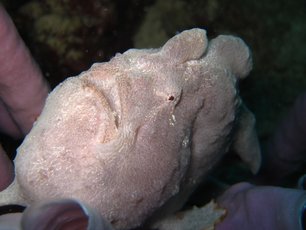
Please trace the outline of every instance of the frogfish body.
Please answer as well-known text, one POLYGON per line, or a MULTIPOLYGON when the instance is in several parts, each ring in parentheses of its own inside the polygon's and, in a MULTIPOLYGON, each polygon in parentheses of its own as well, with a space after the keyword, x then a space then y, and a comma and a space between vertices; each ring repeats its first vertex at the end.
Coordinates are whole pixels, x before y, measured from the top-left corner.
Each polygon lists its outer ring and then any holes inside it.
POLYGON ((241 39, 231 36, 220 36, 208 42, 205 31, 200 29, 191 29, 174 36, 159 49, 129 50, 122 54, 118 54, 108 62, 95 64, 88 70, 75 77, 69 78, 55 88, 48 97, 43 111, 20 147, 15 160, 15 180, 8 188, 0 193, 0 205, 9 204, 19 204, 28 206, 43 200, 72 198, 84 203, 98 212, 117 229, 131 229, 142 224, 159 210, 169 212, 177 210, 201 181, 228 150, 231 145, 255 173, 260 166, 260 153, 254 125, 254 118, 243 104, 237 89, 237 81, 247 76, 253 66, 249 49, 241 39))

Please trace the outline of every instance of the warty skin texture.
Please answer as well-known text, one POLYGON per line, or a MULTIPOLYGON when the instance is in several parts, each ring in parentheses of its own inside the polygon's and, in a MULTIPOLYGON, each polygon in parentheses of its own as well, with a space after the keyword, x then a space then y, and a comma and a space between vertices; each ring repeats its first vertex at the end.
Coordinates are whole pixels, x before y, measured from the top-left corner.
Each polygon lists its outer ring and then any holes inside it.
POLYGON ((181 33, 169 40, 162 48, 142 50, 131 49, 122 54, 118 54, 108 62, 95 64, 87 71, 76 77, 69 78, 51 92, 42 113, 20 147, 15 162, 16 178, 12 184, 0 194, 0 204, 16 203, 26 205, 45 200, 71 198, 79 200, 97 211, 117 229, 128 229, 138 226, 150 217, 159 218, 153 214, 159 209, 163 213, 176 211, 210 170, 220 159, 233 143, 239 154, 250 166, 255 173, 260 166, 260 153, 254 127, 254 118, 243 105, 236 88, 237 80, 246 76, 251 69, 252 64, 249 50, 241 39, 230 36, 220 36, 208 43, 205 31, 200 29, 192 29, 181 33))

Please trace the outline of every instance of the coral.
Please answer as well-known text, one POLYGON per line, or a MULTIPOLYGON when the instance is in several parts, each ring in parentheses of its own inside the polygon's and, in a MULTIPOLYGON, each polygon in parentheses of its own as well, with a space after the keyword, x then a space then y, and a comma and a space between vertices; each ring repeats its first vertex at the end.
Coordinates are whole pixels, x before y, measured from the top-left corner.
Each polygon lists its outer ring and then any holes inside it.
POLYGON ((109 19, 113 13, 114 6, 109 1, 104 1, 99 3, 93 2, 87 2, 86 8, 83 4, 79 4, 69 1, 48 0, 43 2, 39 1, 32 1, 25 5, 20 9, 20 13, 26 18, 34 24, 34 27, 28 29, 34 32, 32 32, 33 39, 41 46, 43 50, 47 50, 57 57, 61 57, 56 60, 61 65, 80 66, 75 70, 80 71, 80 67, 84 67, 85 61, 89 53, 93 56, 97 57, 102 54, 99 51, 99 38, 104 35, 107 28, 111 26, 111 20, 109 19), (95 45, 95 50, 89 48, 93 45, 95 45), (83 38, 87 35, 87 39, 83 38))

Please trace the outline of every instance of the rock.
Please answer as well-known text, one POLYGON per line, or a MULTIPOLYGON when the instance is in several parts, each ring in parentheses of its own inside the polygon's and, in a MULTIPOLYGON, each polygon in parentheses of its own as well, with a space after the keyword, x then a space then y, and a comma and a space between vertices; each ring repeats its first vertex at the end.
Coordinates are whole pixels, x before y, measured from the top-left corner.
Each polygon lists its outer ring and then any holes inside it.
POLYGON ((210 201, 209 203, 202 207, 198 208, 199 207, 194 207, 191 209, 176 214, 166 218, 160 220, 155 223, 154 224, 151 229, 166 230, 215 230, 214 226, 221 221, 224 216, 225 216, 226 212, 225 210, 220 208, 214 201, 210 201))

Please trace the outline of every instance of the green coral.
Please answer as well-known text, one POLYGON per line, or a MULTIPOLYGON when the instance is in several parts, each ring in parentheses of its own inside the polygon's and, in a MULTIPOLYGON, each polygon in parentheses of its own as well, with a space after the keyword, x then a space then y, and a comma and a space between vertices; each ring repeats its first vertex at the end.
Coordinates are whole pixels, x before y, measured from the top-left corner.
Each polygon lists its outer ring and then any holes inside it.
POLYGON ((25 15, 30 16, 34 22, 34 33, 37 41, 45 45, 49 46, 50 49, 56 52, 58 57, 59 55, 64 60, 70 59, 73 60, 80 60, 83 55, 81 51, 71 48, 74 47, 79 47, 82 41, 82 40, 74 34, 81 29, 84 24, 80 16, 67 13, 64 2, 56 0, 49 0, 44 2, 45 6, 41 2, 35 1, 30 2, 21 8, 21 12, 25 15))
POLYGON ((32 19, 33 18, 38 18, 42 16, 45 12, 43 8, 41 7, 41 3, 33 1, 34 2, 30 2, 21 7, 20 12, 21 14, 26 15, 30 15, 32 19))
POLYGON ((167 40, 177 31, 179 31, 184 28, 191 24, 190 12, 186 11, 187 3, 183 1, 179 0, 172 0, 166 1, 162 0, 158 0, 155 5, 152 6, 147 9, 147 14, 145 18, 143 23, 134 38, 134 44, 136 48, 155 47, 159 47, 167 40))
POLYGON ((78 51, 74 50, 69 52, 69 47, 73 44, 81 44, 81 39, 77 37, 73 36, 73 33, 79 29, 82 25, 81 21, 79 17, 73 17, 67 18, 62 15, 52 14, 48 14, 50 15, 45 15, 41 17, 36 21, 35 25, 35 29, 37 36, 38 41, 48 45, 54 50, 56 50, 59 55, 66 58, 71 59, 77 60, 77 59, 81 58, 82 54, 78 51))

